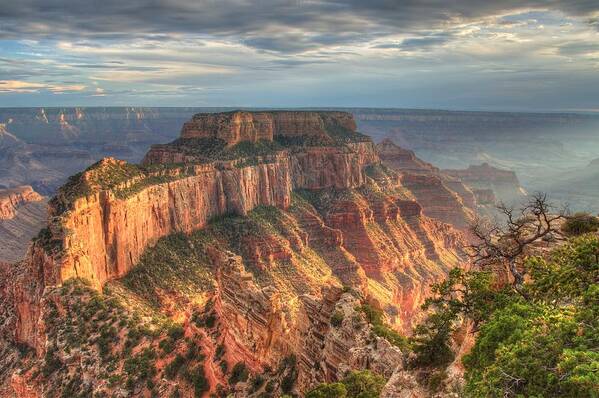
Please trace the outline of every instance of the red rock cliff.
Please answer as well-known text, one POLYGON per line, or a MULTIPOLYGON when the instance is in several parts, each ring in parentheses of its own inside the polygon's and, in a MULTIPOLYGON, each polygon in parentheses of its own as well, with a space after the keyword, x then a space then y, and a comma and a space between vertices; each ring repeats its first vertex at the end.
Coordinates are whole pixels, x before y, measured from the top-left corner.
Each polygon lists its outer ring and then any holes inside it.
MULTIPOLYGON (((109 282, 104 295, 123 294, 141 305, 151 295, 152 309, 185 325, 185 336, 207 356, 204 366, 211 392, 230 382, 225 370, 242 361, 252 373, 276 380, 271 371, 293 357, 297 395, 320 382, 339 380, 349 369, 372 369, 388 378, 403 361, 402 349, 375 335, 360 307, 366 301, 382 311, 388 324, 407 333, 422 314, 419 307, 430 291, 430 283, 442 279, 450 268, 461 265, 460 250, 464 237, 449 225, 426 217, 427 212, 438 210, 441 217, 451 212, 433 201, 450 199, 436 176, 419 174, 411 186, 406 176, 382 167, 370 141, 343 143, 327 146, 298 146, 234 159, 176 165, 163 163, 183 152, 175 145, 168 148, 169 155, 153 150, 144 168, 107 158, 71 179, 51 202, 51 224, 38 238, 24 263, 5 269, 14 284, 0 284, 0 295, 10 298, 11 308, 0 308, 0 321, 8 313, 18 340, 37 349, 37 363, 57 340, 54 328, 66 325, 61 321, 52 326, 50 311, 73 307, 55 295, 70 284, 54 289, 72 276, 90 280, 96 289, 109 282), (206 312, 214 311, 212 323, 197 323, 200 303, 206 312), (165 254, 173 250, 177 256, 147 263, 155 253, 165 254), (202 270, 202 279, 183 280, 186 274, 202 270), (138 279, 137 272, 159 271, 149 279, 138 279), (209 219, 232 212, 246 217, 224 217, 212 223, 209 219), (201 229, 197 233, 173 236, 154 244, 163 236, 201 229), (179 241, 173 247, 163 246, 172 239, 179 241), (194 264, 183 272, 182 264, 194 264), (139 267, 120 280, 133 267, 139 267)), ((119 387, 101 386, 93 345, 88 339, 82 347, 92 347, 87 358, 69 362, 70 353, 58 348, 66 366, 56 374, 83 373, 100 391, 119 387)), ((44 390, 52 381, 35 378, 33 370, 30 375, 15 372, 11 382, 13 391, 44 390)), ((171 353, 159 356, 155 380, 163 396, 177 387, 163 377, 162 366, 171 353)), ((235 387, 234 396, 253 396, 242 383, 235 387)), ((146 395, 145 386, 132 393, 133 397, 146 395)), ((88 328, 95 331, 98 324, 92 322, 88 328)))

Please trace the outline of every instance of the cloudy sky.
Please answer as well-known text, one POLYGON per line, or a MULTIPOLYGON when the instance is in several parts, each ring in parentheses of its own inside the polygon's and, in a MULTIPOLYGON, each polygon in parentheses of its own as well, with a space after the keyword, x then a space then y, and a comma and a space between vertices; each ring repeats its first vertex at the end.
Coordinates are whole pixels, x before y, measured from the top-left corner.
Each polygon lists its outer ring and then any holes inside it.
POLYGON ((599 0, 496 1, 462 0, 333 0, 327 1, 279 0, 0 0, 0 106, 59 106, 128 105, 163 106, 348 106, 512 110, 599 110, 599 0))

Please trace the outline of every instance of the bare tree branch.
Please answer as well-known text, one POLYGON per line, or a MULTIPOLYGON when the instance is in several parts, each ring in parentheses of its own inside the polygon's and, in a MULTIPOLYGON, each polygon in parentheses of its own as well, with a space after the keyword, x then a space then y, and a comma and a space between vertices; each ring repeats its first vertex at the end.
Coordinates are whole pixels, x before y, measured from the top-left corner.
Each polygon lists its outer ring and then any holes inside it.
POLYGON ((518 210, 500 203, 497 208, 503 220, 501 222, 478 218, 471 226, 471 231, 475 238, 475 243, 468 248, 473 263, 480 268, 486 268, 499 265, 506 265, 513 279, 514 288, 519 291, 524 281, 524 271, 521 266, 530 246, 534 243, 550 235, 561 235, 558 222, 565 217, 566 209, 556 210, 548 203, 546 193, 536 193, 518 210))

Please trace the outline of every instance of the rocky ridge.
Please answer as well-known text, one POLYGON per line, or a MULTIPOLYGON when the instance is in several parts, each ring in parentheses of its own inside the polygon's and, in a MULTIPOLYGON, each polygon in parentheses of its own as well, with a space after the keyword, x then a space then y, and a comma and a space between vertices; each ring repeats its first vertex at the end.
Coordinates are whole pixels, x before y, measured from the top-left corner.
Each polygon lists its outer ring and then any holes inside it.
POLYGON ((356 125, 352 115, 345 112, 284 111, 255 112, 239 111, 224 113, 211 113, 197 114, 188 122, 184 124, 181 133, 181 139, 198 138, 210 138, 221 139, 227 142, 227 145, 233 145, 243 141, 254 142, 261 140, 271 141, 277 136, 283 136, 288 138, 306 136, 315 136, 326 139, 330 138, 329 133, 331 129, 339 128, 352 132, 356 130, 356 125))
POLYGON ((19 207, 27 203, 32 202, 40 201, 44 199, 29 186, 23 186, 18 188, 6 189, 0 189, 0 220, 13 219, 16 214, 19 207))
MULTIPOLYGON (((526 191, 522 188, 514 171, 500 169, 492 166, 487 163, 479 165, 471 165, 466 169, 451 169, 443 170, 444 173, 455 178, 463 183, 468 185, 478 190, 486 190, 491 189, 496 197, 507 203, 517 202, 527 195, 526 191)), ((489 200, 489 194, 485 197, 489 200)))
POLYGON ((377 145, 377 151, 383 164, 401 175, 402 185, 408 189, 422 206, 426 215, 453 225, 462 229, 467 229, 474 216, 474 212, 478 210, 478 203, 471 188, 457 179, 441 171, 432 165, 418 158, 413 151, 402 148, 389 139, 385 139, 377 145))

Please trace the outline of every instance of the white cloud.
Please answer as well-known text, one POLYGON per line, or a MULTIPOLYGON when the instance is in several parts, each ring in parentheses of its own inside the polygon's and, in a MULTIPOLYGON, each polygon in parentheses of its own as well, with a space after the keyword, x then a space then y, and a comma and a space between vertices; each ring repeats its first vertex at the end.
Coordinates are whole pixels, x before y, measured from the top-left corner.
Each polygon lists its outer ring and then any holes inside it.
POLYGON ((0 80, 0 93, 29 93, 38 92, 41 90, 46 90, 55 93, 76 92, 84 90, 87 86, 80 84, 50 84, 13 80, 0 80))

